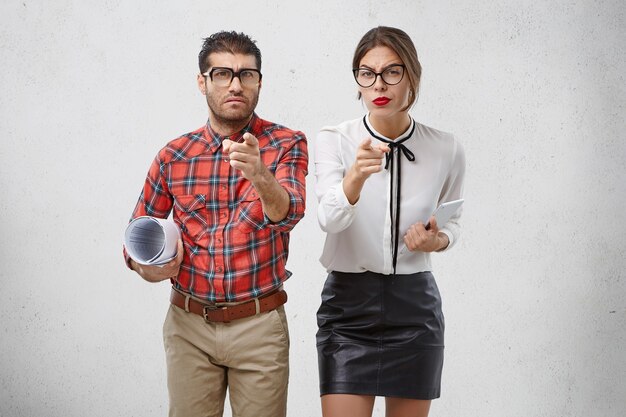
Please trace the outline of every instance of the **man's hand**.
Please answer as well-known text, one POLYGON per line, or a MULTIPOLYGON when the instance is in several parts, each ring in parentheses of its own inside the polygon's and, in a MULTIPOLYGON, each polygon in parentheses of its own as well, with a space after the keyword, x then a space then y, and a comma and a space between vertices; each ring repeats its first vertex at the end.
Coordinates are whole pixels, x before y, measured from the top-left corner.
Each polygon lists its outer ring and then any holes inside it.
POLYGON ((230 163, 232 167, 241 171, 243 177, 250 181, 255 188, 261 200, 263 211, 271 221, 276 222, 283 220, 288 214, 290 201, 287 193, 277 181, 274 176, 263 163, 260 156, 259 145, 257 138, 248 132, 243 134, 244 143, 239 143, 228 140, 223 140, 223 152, 229 155, 230 163))
POLYGON ((183 258, 184 252, 183 244, 181 239, 179 239, 176 257, 166 264, 161 266, 149 265, 143 265, 138 263, 131 259, 130 263, 133 270, 137 272, 142 278, 149 282, 159 282, 167 279, 174 278, 178 275, 183 258))
POLYGON ((425 226, 421 221, 410 226, 404 237, 404 241, 408 249, 412 251, 433 252, 445 249, 449 243, 447 235, 443 233, 439 232, 435 217, 431 216, 429 220, 430 226, 428 230, 426 230, 425 226))
POLYGON ((244 142, 240 143, 227 140, 223 140, 223 150, 229 157, 231 166, 241 171, 244 178, 254 182, 266 169, 260 157, 259 144, 257 138, 246 131, 243 136, 244 142))

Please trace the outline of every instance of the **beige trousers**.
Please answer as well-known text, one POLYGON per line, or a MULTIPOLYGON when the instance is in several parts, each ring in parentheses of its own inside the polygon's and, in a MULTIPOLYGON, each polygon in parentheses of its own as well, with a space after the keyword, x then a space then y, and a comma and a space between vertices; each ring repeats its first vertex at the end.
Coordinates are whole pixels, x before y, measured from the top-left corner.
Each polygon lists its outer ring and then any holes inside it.
POLYGON ((206 323, 202 317, 171 305, 163 327, 163 333, 167 364, 167 374, 170 403, 169 417, 222 417, 227 386, 233 417, 285 417, 286 413, 289 355, 289 337, 286 317, 283 306, 269 312, 227 323, 206 323))

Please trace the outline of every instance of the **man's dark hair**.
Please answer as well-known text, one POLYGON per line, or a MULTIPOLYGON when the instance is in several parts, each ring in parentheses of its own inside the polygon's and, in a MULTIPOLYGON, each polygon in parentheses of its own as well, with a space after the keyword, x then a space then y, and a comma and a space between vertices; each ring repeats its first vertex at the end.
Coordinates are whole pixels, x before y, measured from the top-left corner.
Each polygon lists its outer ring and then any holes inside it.
POLYGON ((256 69, 261 70, 261 53, 255 42, 247 35, 233 31, 220 31, 205 39, 201 50, 199 54, 199 67, 201 73, 205 73, 210 66, 209 59, 209 55, 213 53, 226 52, 233 54, 254 55, 257 67, 256 69))

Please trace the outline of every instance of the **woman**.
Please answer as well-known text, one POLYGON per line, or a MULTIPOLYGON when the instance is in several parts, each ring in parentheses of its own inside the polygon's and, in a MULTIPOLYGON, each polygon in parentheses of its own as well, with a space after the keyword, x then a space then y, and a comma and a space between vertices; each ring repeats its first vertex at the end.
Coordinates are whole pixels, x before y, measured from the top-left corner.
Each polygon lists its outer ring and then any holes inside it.
POLYGON ((446 224, 438 225, 431 213, 441 203, 461 198, 465 165, 464 151, 453 135, 416 123, 408 112, 416 101, 420 82, 421 68, 414 45, 406 33, 396 28, 378 27, 366 33, 357 46, 353 60, 353 70, 359 93, 368 110, 368 115, 320 130, 315 147, 316 191, 319 200, 318 221, 327 235, 321 261, 329 273, 322 294, 322 303, 317 314, 319 328, 317 339, 323 417, 348 416, 371 416, 376 395, 386 397, 387 417, 428 416, 431 399, 439 398, 443 356, 444 321, 439 292, 431 271, 430 252, 448 250, 458 238, 460 209, 446 224))

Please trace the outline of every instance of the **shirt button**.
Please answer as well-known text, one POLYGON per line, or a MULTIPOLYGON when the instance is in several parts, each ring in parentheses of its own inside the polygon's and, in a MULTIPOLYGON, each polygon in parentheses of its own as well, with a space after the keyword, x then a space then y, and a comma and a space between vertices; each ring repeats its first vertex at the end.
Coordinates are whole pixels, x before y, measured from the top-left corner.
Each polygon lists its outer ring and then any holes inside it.
POLYGON ((223 267, 219 266, 216 268, 216 271, 220 273, 223 272, 223 267))
POLYGON ((226 190, 227 189, 226 185, 221 185, 221 190, 226 190))
POLYGON ((218 238, 217 241, 217 243, 221 244, 222 243, 222 239, 218 238))

